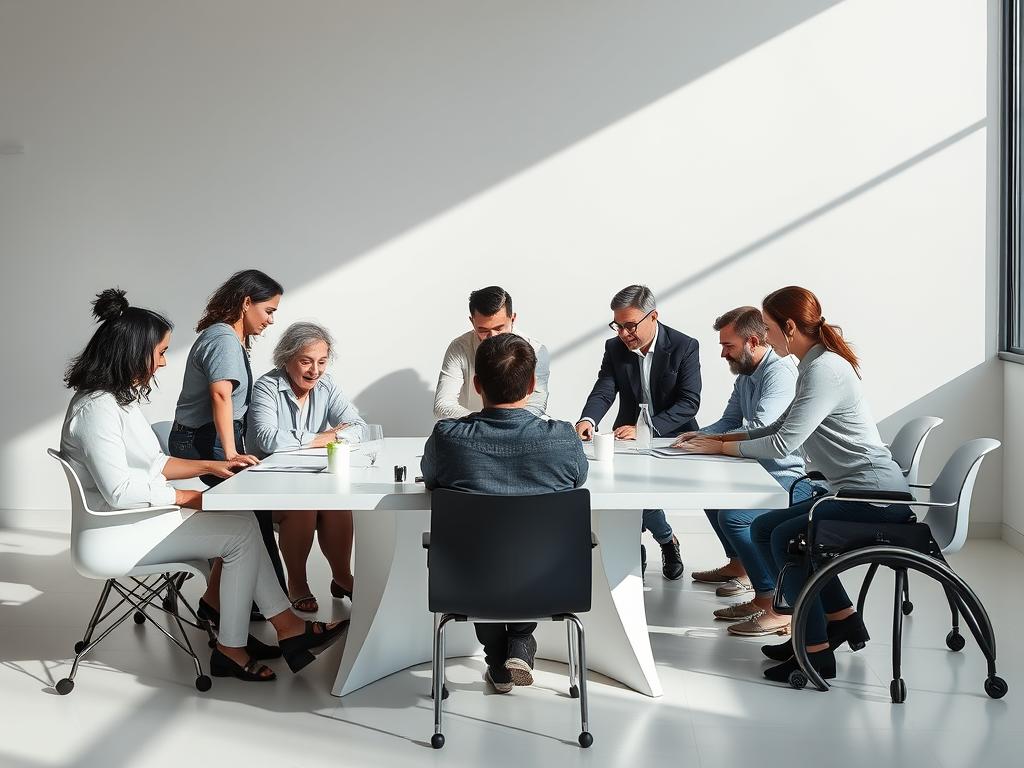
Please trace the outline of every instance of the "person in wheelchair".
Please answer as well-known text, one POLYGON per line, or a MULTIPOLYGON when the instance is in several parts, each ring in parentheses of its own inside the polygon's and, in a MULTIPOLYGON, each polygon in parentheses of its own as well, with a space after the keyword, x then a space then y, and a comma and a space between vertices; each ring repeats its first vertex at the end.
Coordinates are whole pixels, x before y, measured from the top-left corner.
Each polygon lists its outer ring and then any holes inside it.
MULTIPOLYGON (((883 443, 862 391, 858 358, 843 337, 840 327, 827 323, 816 295, 803 287, 789 286, 770 293, 761 304, 770 344, 779 356, 793 355, 799 360, 795 399, 779 419, 767 427, 721 435, 698 435, 681 446, 694 453, 721 454, 760 459, 778 459, 799 449, 833 490, 852 490, 909 495, 909 488, 902 472, 883 443)), ((838 578, 830 580, 808 612, 805 640, 810 662, 825 679, 836 677, 835 649, 848 642, 852 650, 860 650, 870 636, 838 578)), ((807 530, 809 512, 816 500, 810 499, 759 516, 751 525, 751 537, 766 561, 780 571, 786 562, 788 542, 807 530)), ((911 512, 907 506, 831 500, 820 502, 813 513, 815 521, 827 519, 901 523, 910 520, 911 512)), ((790 673, 797 668, 791 641, 761 647, 765 657, 782 663, 764 670, 766 679, 787 683, 790 673)), ((806 570, 801 578, 789 578, 777 587, 790 605, 794 604, 807 575, 806 570)), ((769 610, 753 620, 767 624, 788 625, 788 617, 769 610)))

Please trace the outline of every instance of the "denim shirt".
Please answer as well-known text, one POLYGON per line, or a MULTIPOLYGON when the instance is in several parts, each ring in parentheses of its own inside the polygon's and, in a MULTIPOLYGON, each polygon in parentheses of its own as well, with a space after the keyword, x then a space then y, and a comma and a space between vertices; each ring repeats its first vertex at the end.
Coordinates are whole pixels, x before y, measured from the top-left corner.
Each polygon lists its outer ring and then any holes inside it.
MULTIPOLYGON (((740 431, 745 432, 772 424, 788 408, 794 397, 798 372, 797 366, 790 357, 781 358, 769 347, 755 371, 748 375, 738 375, 735 380, 734 389, 721 419, 701 429, 700 433, 723 434, 740 431)), ((763 467, 784 487, 788 489, 796 479, 805 473, 803 458, 795 452, 779 458, 759 460, 763 467)))
POLYGON ((568 490, 582 486, 587 477, 588 465, 581 441, 572 425, 567 422, 552 420, 546 421, 524 409, 486 408, 480 412, 457 419, 443 419, 437 423, 425 446, 421 467, 427 489, 442 488, 495 495, 529 495, 568 490))

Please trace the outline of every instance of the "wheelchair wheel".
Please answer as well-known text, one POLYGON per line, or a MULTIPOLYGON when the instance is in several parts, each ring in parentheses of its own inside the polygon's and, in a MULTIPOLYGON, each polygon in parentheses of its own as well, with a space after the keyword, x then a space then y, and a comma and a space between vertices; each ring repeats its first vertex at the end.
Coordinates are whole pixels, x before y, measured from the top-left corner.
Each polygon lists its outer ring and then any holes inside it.
POLYGON ((891 680, 890 687, 890 691, 892 702, 897 704, 905 702, 907 697, 907 689, 903 678, 891 680))
POLYGON ((994 675, 986 679, 984 686, 986 692, 992 699, 999 699, 1006 695, 1008 691, 1008 686, 1004 679, 994 675))
POLYGON ((966 642, 963 636, 954 630, 948 633, 945 640, 947 647, 950 651, 959 652, 965 647, 966 642))

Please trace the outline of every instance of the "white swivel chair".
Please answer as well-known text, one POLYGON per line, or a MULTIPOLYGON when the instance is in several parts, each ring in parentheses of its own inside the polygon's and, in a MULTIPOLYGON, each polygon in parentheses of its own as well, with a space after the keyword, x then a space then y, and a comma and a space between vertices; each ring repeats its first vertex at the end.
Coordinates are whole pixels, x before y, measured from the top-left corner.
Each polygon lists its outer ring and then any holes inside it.
MULTIPOLYGON (((1001 446, 1000 441, 990 438, 978 438, 966 442, 953 453, 932 484, 911 483, 916 498, 929 505, 922 519, 929 527, 936 543, 944 555, 957 552, 964 546, 968 533, 970 510, 974 486, 984 457, 1001 446)), ((945 641, 950 650, 959 651, 965 646, 959 630, 959 612, 951 600, 952 628, 945 641)), ((862 584, 857 603, 857 612, 861 614, 868 590, 879 564, 871 564, 862 584)), ((902 612, 908 616, 914 608, 909 599, 908 579, 904 577, 904 596, 902 612)))
POLYGON ((199 619, 194 610, 180 594, 178 580, 179 574, 190 574, 209 579, 209 564, 202 560, 137 566, 135 553, 140 552, 140 543, 154 545, 182 522, 191 512, 177 506, 149 507, 127 510, 97 511, 89 508, 81 483, 74 469, 57 450, 48 449, 48 454, 58 461, 64 471, 70 491, 72 520, 71 551, 74 566, 82 577, 105 581, 102 591, 83 638, 75 646, 75 657, 70 674, 55 685, 56 691, 64 696, 74 689, 74 679, 83 658, 130 615, 138 625, 148 621, 193 659, 196 672, 195 686, 201 692, 211 688, 211 680, 205 673, 182 625, 186 624, 207 631, 211 645, 216 643, 215 637, 208 623, 199 619), (187 608, 194 620, 182 619, 175 613, 161 608, 159 600, 165 591, 187 608), (173 618, 181 637, 180 641, 153 619, 149 610, 162 610, 173 618), (118 616, 112 619, 94 640, 93 632, 125 603, 129 606, 118 616), (116 592, 121 599, 105 611, 111 592, 116 592))
POLYGON ((913 419, 902 426, 893 439, 889 447, 893 458, 903 471, 908 483, 914 485, 918 480, 918 474, 925 443, 932 430, 943 423, 943 419, 938 417, 926 416, 913 419))

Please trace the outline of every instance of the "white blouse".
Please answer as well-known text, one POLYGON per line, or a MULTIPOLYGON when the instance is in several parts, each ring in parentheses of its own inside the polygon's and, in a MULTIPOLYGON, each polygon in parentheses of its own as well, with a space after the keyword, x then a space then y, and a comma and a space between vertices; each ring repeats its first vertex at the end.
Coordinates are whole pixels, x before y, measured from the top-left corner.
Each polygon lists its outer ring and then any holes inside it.
POLYGON ((137 403, 121 408, 112 394, 104 392, 79 392, 72 399, 65 418, 61 438, 61 452, 78 474, 90 509, 101 511, 175 504, 176 492, 161 472, 169 458, 161 451, 156 436, 137 403))

